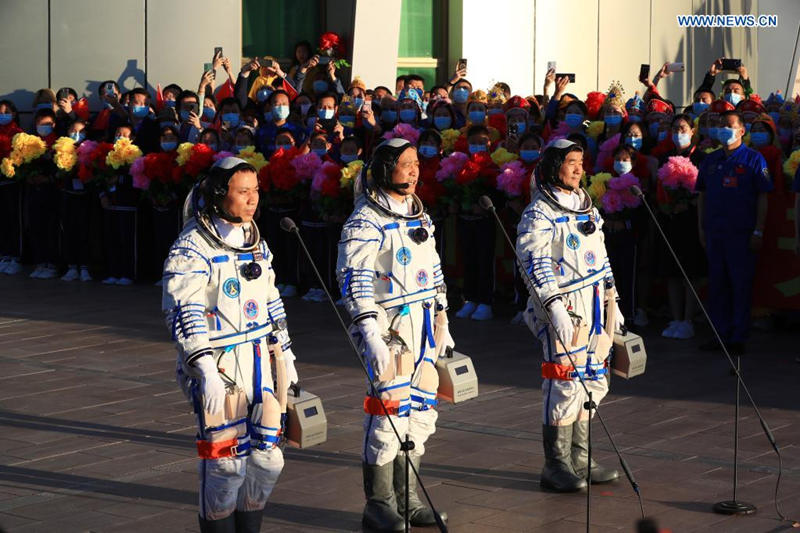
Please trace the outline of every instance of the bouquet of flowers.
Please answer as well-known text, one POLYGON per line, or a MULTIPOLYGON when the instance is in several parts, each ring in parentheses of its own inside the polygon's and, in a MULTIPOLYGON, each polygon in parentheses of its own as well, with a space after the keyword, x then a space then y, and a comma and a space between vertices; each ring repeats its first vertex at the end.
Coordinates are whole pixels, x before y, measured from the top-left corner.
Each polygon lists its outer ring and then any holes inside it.
POLYGON ((662 211, 668 214, 675 214, 686 210, 695 197, 694 188, 697 180, 698 170, 689 158, 681 156, 671 156, 667 161, 658 171, 657 200, 662 211))
POLYGON ((258 172, 265 166, 269 164, 267 160, 264 157, 262 153, 256 151, 254 146, 250 145, 245 147, 240 150, 237 156, 253 166, 256 170, 258 172))
MULTIPOLYGON (((309 181, 308 176, 300 176, 292 162, 298 157, 299 152, 297 148, 293 147, 288 150, 280 148, 271 156, 268 165, 263 166, 259 172, 259 186, 265 193, 270 203, 283 205, 296 203, 303 198, 307 197, 309 181)), ((316 155, 312 154, 318 160, 316 155)))
POLYGON ((201 143, 194 144, 186 142, 179 145, 177 152, 176 163, 182 172, 182 181, 187 190, 197 181, 199 177, 207 172, 215 161, 214 158, 215 152, 208 145, 201 143))
POLYGON ((80 144, 77 149, 78 161, 78 177, 82 183, 97 182, 104 183, 106 179, 114 175, 112 170, 108 167, 107 160, 108 153, 113 149, 113 145, 109 143, 91 141, 87 140, 80 144))
POLYGON ((420 135, 420 131, 408 124, 404 123, 399 123, 390 131, 384 133, 383 138, 385 139, 402 138, 408 141, 413 145, 416 145, 420 135))
POLYGON ((448 154, 453 151, 457 140, 458 140, 461 135, 460 131, 456 129, 447 129, 440 132, 442 139, 442 153, 448 154))
POLYGON ((52 160, 46 157, 41 157, 47 152, 47 146, 44 140, 37 136, 21 132, 14 135, 11 141, 11 150, 9 155, 0 161, 0 171, 8 178, 13 178, 19 181, 40 176, 49 176, 52 172, 52 160))
POLYGON ((344 57, 346 54, 346 50, 339 35, 333 32, 326 32, 321 35, 318 44, 318 51, 319 55, 324 56, 331 57, 336 68, 340 69, 344 67, 349 67, 350 65, 344 57))
POLYGON ((178 197, 182 191, 180 185, 184 170, 176 162, 177 154, 173 152, 154 152, 138 159, 131 165, 131 173, 134 187, 146 191, 155 205, 160 206, 167 205, 178 197))
POLYGON ((501 166, 500 174, 497 177, 497 189, 505 194, 507 198, 512 199, 519 198, 530 193, 529 189, 530 185, 529 173, 522 162, 514 160, 501 166))
POLYGON ((611 173, 605 172, 600 172, 591 177, 590 182, 587 188, 587 191, 595 207, 599 209, 602 208, 602 199, 607 190, 607 184, 612 177, 611 173))
POLYGON ((346 215, 352 208, 352 195, 349 200, 342 188, 342 167, 335 162, 325 161, 315 174, 311 184, 311 195, 313 207, 321 216, 325 220, 337 220, 346 215))
POLYGON ((135 160, 142 156, 142 152, 130 139, 122 137, 115 142, 112 149, 108 153, 106 157, 106 164, 119 173, 125 173, 135 160))
POLYGON ((500 147, 491 153, 491 158, 495 165, 501 167, 506 164, 516 160, 520 157, 517 154, 508 151, 505 147, 500 147))
POLYGON ((78 157, 77 148, 73 139, 66 137, 61 137, 56 140, 52 146, 53 156, 53 160, 58 170, 65 173, 71 173, 78 161, 78 157))
POLYGON ((623 214, 626 209, 634 209, 640 206, 642 202, 641 198, 634 195, 629 189, 633 186, 640 186, 639 179, 632 174, 627 173, 620 176, 610 178, 606 183, 606 191, 602 196, 600 202, 600 209, 606 214, 614 214, 618 213, 623 214))
POLYGON ((462 168, 455 176, 453 193, 454 198, 458 198, 462 209, 476 211, 478 198, 486 194, 490 194, 496 190, 496 180, 499 170, 487 152, 479 152, 470 156, 462 168))
POLYGON ((791 153, 784 163, 783 168, 785 174, 790 180, 794 177, 800 164, 800 148, 791 153))
POLYGON ((435 177, 440 168, 441 162, 438 157, 420 160, 420 171, 416 194, 422 201, 429 211, 436 211, 440 210, 446 206, 444 199, 446 189, 443 183, 435 177))

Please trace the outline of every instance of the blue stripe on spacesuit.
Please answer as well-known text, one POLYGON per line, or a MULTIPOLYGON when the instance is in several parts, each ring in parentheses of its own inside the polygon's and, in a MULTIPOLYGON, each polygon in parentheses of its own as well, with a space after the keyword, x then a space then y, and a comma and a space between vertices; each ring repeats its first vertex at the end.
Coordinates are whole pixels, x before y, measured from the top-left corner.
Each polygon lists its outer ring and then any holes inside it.
POLYGON ((598 283, 594 283, 593 310, 593 319, 592 332, 595 334, 600 334, 602 331, 601 310, 598 283))
POLYGON ((380 392, 384 392, 400 388, 406 387, 410 385, 410 380, 409 382, 405 382, 377 389, 380 392))
POLYGON ((417 366, 420 363, 426 351, 427 345, 435 349, 435 343, 433 333, 432 323, 430 313, 430 305, 425 305, 423 309, 423 334, 421 346, 420 356, 417 362, 417 366))
MULTIPOLYGON (((191 252, 191 254, 195 254, 206 262, 210 271, 212 268, 211 263, 208 258, 203 255, 200 251, 190 246, 176 246, 171 249, 171 251, 184 250, 191 252)), ((185 255, 190 255, 189 253, 185 255)))
POLYGON ((393 222, 383 226, 383 229, 386 230, 395 229, 399 228, 399 223, 397 222, 393 222))
MULTIPOLYGON (((544 421, 545 425, 549 425, 550 421, 550 403, 552 388, 552 380, 551 380, 547 395, 545 399, 544 414, 544 421)), ((551 361, 550 353, 551 349, 551 342, 549 330, 545 327, 546 346, 544 351, 545 359, 547 362, 551 361)))
MULTIPOLYGON (((260 344, 261 344, 260 338, 253 341, 253 354, 254 358, 253 373, 253 391, 260 391, 262 388, 262 380, 261 357, 262 357, 260 344)), ((253 404, 262 403, 262 397, 258 394, 253 394, 253 404)))
POLYGON ((215 263, 221 263, 228 262, 229 260, 229 256, 227 255, 218 255, 220 256, 215 256, 212 258, 212 262, 215 263))

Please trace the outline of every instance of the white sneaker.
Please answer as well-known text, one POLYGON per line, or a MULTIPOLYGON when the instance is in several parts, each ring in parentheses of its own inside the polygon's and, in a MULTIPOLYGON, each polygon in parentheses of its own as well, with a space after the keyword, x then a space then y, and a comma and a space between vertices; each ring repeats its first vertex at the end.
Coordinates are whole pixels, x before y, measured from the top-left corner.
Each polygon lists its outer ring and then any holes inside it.
POLYGON ((45 269, 45 265, 43 264, 38 264, 40 265, 36 265, 35 269, 33 271, 29 276, 30 278, 35 279, 39 279, 43 273, 45 269))
POLYGON ((79 279, 79 273, 75 265, 69 267, 68 271, 60 278, 63 281, 73 281, 79 279))
POLYGON ((4 273, 6 269, 9 265, 11 261, 9 257, 4 257, 0 258, 0 273, 4 273))
POLYGON ((493 318, 493 314, 492 307, 487 304, 479 304, 475 312, 471 314, 470 318, 473 320, 482 321, 490 320, 493 318))
POLYGON ((316 292, 312 300, 312 301, 320 303, 328 301, 327 300, 327 296, 324 290, 322 289, 316 289, 316 292))
POLYGON ((476 303, 469 301, 465 301, 465 302, 461 309, 454 315, 458 318, 469 318, 475 311, 477 307, 476 303))
POLYGON ((296 286, 291 284, 287 284, 282 287, 284 288, 279 288, 279 292, 281 297, 286 298, 291 298, 296 297, 298 292, 296 286))
POLYGON ((645 310, 641 308, 637 308, 633 321, 634 325, 641 327, 645 327, 649 324, 649 320, 647 314, 645 310))
POLYGON ((8 264, 5 268, 3 272, 8 275, 16 275, 22 271, 22 267, 17 259, 11 259, 8 264))
POLYGON ((57 277, 57 271, 54 267, 50 267, 48 266, 43 269, 42 270, 40 276, 39 274, 39 279, 52 279, 57 277))
POLYGON ((524 316, 522 311, 518 311, 514 317, 512 319, 510 323, 512 325, 523 325, 525 324, 524 320, 524 316))
POLYGON ((83 266, 80 270, 80 280, 83 282, 93 281, 93 279, 90 274, 88 270, 88 267, 83 266))
POLYGON ((103 279, 101 283, 104 284, 109 285, 113 285, 117 284, 118 280, 116 277, 108 277, 104 279, 103 279))
POLYGON ((133 280, 130 279, 125 277, 124 277, 117 279, 116 284, 119 285, 124 286, 128 286, 133 284, 133 280))
POLYGON ((662 337, 671 338, 675 338, 675 334, 680 321, 674 320, 669 322, 669 325, 662 332, 662 337))
POLYGON ((694 331, 693 324, 689 321, 681 321, 677 323, 677 324, 673 332, 673 338, 680 339, 689 339, 694 337, 694 331))

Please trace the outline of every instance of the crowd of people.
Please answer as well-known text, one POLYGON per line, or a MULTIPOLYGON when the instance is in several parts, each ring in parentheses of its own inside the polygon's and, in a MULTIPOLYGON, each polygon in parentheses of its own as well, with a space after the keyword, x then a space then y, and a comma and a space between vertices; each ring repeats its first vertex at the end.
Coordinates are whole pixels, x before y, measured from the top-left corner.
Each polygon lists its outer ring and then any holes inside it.
POLYGON ((321 302, 325 296, 291 236, 279 231, 279 220, 288 215, 297 221, 331 289, 336 287, 336 248, 342 226, 353 207, 353 183, 376 147, 384 139, 403 138, 417 147, 420 164, 418 193, 435 223, 437 248, 451 271, 461 277, 463 302, 455 317, 491 320, 498 295, 515 299, 515 323, 521 323, 527 292, 514 268, 514 295, 496 290, 497 268, 509 257, 497 251, 494 222, 477 203, 486 194, 502 209, 508 227, 513 230, 530 198, 531 181, 545 147, 561 138, 583 148, 583 183, 604 218, 603 230, 627 324, 647 325, 655 281, 664 281, 671 320, 662 335, 680 339, 693 338, 696 307, 676 265, 631 186, 638 186, 657 211, 660 222, 692 280, 709 279, 712 307, 733 313, 722 322, 728 339, 743 344, 750 315, 750 294, 758 250, 785 235, 786 211, 795 207, 800 157, 800 103, 776 91, 761 99, 755 91, 744 65, 719 86, 722 59, 713 62, 689 104, 672 102, 659 95, 658 82, 671 74, 667 64, 629 96, 618 82, 606 92, 591 92, 583 98, 570 92, 569 79, 548 70, 541 94, 523 97, 501 82, 485 90, 472 85, 462 64, 445 84, 428 87, 419 75, 398 76, 395 87, 368 87, 357 75, 348 83, 341 77, 342 51, 337 38, 329 35, 316 51, 308 41, 297 44, 288 72, 272 57, 254 58, 235 73, 229 59, 218 53, 195 91, 170 83, 152 94, 142 87, 125 91, 110 79, 97 88, 104 108, 93 114, 74 88, 41 89, 35 93, 33 122, 29 133, 23 132, 15 104, 0 100, 0 226, 0 273, 22 274, 22 263, 34 264, 31 278, 91 281, 122 285, 159 276, 169 248, 183 226, 184 198, 213 162, 234 154, 257 168, 262 200, 258 224, 276 258, 275 268, 281 296, 321 302), (759 177, 745 173, 763 163, 766 169, 759 177), (228 78, 214 91, 219 70, 228 78), (731 159, 740 145, 749 150, 731 159))

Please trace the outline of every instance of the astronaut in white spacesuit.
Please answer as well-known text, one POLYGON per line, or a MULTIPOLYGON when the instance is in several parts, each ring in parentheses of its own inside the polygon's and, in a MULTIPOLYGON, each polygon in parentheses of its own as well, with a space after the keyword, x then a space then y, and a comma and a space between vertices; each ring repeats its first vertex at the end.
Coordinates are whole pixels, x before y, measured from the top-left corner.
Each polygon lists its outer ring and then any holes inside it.
MULTIPOLYGON (((580 187, 583 154, 581 146, 566 140, 557 140, 546 149, 537 169, 538 178, 532 188, 533 196, 518 225, 517 251, 532 282, 525 319, 528 325, 542 343, 544 358, 542 366, 544 468, 541 477, 542 486, 562 493, 585 489, 588 452, 588 411, 583 407, 588 398, 574 370, 582 376, 595 404, 599 404, 608 391, 608 358, 612 340, 604 329, 606 305, 617 305, 613 274, 607 257, 602 229, 603 221, 586 191, 580 187), (573 357, 576 369, 570 363, 566 351, 573 357)), ((592 483, 610 482, 619 477, 617 471, 604 468, 592 461, 592 483)), ((621 327, 622 315, 617 308, 615 329, 621 327)))
MULTIPOLYGON (((433 236, 434 227, 415 192, 419 175, 419 165, 416 148, 404 139, 391 139, 376 147, 371 163, 358 180, 355 210, 344 224, 338 251, 337 274, 343 300, 353 320, 352 333, 359 343, 378 392, 402 438, 408 437, 415 444, 409 458, 418 466, 426 441, 435 430, 438 380, 435 362, 445 349, 454 346, 447 323, 447 301, 442 269, 433 236)), ((363 520, 364 526, 383 531, 403 530, 405 461, 400 445, 379 402, 369 389, 364 402, 365 434, 362 458, 366 503, 363 520)), ((423 504, 416 493, 413 472, 410 478, 409 515, 413 526, 435 525, 436 519, 431 509, 423 504)))
POLYGON ((204 181, 194 189, 187 201, 184 229, 171 248, 164 265, 162 309, 178 351, 176 374, 180 385, 192 403, 198 419, 197 449, 200 460, 199 517, 201 532, 259 532, 265 504, 281 472, 284 462, 279 444, 284 418, 286 388, 297 379, 283 304, 275 285, 271 254, 253 221, 258 209, 259 196, 256 169, 241 159, 228 157, 216 163, 204 181))

